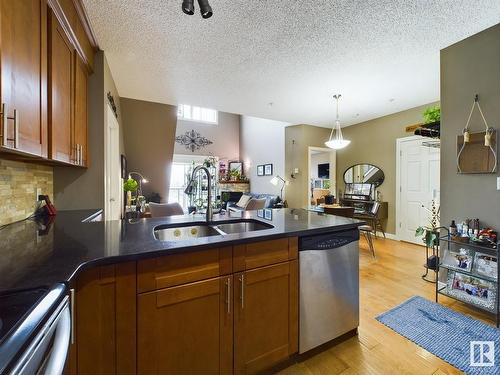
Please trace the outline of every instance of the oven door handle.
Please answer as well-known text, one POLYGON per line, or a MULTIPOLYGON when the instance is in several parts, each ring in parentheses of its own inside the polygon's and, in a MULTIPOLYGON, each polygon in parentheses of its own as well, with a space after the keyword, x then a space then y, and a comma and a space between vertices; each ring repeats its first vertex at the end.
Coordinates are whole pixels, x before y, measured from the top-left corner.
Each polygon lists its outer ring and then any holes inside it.
POLYGON ((44 373, 47 375, 60 375, 63 373, 69 348, 71 335, 71 316, 68 303, 64 308, 59 317, 59 320, 57 324, 52 351, 44 373))

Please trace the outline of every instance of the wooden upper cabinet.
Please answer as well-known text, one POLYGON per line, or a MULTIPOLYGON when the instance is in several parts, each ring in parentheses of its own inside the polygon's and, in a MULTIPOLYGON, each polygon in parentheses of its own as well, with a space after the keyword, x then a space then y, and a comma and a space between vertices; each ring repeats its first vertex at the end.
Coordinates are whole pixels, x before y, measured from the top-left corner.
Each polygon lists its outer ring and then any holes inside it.
POLYGON ((138 352, 137 375, 169 374, 212 375, 224 375, 232 373, 232 343, 233 321, 232 284, 232 276, 224 276, 141 294, 138 297, 138 307, 137 338, 138 352))
POLYGON ((88 73, 87 68, 75 50, 74 57, 74 71, 75 75, 74 80, 74 107, 73 148, 75 151, 75 163, 81 166, 88 166, 88 113, 88 73))
POLYGON ((48 51, 49 57, 48 101, 49 125, 49 156, 51 159, 68 163, 74 163, 76 155, 76 151, 73 147, 72 133, 73 115, 73 56, 74 50, 65 33, 52 11, 49 15, 49 47, 48 51))
POLYGON ((0 147, 5 150, 11 150, 43 157, 47 156, 47 119, 46 96, 47 70, 47 37, 46 33, 47 11, 46 0, 0 0, 0 39, 1 99, 2 107, 5 112, 1 120, 0 132, 2 136, 0 147))
POLYGON ((298 352, 298 294, 297 259, 275 265, 259 268, 234 275, 235 286, 234 291, 234 374, 258 374, 288 359, 291 354, 298 352))
MULTIPOLYGON (((80 57, 88 67, 89 71, 93 69, 94 59, 94 49, 90 41, 83 23, 82 22, 81 17, 85 17, 81 3, 79 1, 69 0, 57 0, 57 4, 53 4, 59 7, 64 14, 67 21, 68 25, 72 30, 74 37, 73 43, 78 50, 80 57)), ((88 28, 88 23, 85 23, 88 28)))

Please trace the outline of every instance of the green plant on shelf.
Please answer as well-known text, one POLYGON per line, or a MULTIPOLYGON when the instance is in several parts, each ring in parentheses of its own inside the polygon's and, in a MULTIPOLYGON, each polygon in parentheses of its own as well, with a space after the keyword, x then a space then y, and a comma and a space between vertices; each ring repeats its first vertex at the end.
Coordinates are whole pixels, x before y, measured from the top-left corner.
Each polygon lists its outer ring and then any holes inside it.
POLYGON ((428 124, 441 121, 440 120, 440 107, 441 106, 437 105, 435 106, 426 108, 424 112, 423 111, 424 124, 428 124))

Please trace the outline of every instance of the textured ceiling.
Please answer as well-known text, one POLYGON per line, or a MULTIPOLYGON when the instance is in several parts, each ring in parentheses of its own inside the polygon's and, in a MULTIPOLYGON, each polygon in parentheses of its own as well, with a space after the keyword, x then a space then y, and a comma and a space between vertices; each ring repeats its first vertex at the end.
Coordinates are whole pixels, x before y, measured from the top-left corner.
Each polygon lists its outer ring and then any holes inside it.
POLYGON ((291 122, 330 126, 334 118, 334 103, 331 95, 338 92, 342 94, 340 111, 343 125, 349 125, 434 101, 439 99, 439 50, 500 22, 500 0, 494 0, 280 0, 210 0, 215 15, 206 21, 200 15, 186 16, 180 9, 181 0, 83 0, 100 46, 105 52, 120 95, 126 97, 172 104, 184 103, 214 108, 219 110, 291 122))

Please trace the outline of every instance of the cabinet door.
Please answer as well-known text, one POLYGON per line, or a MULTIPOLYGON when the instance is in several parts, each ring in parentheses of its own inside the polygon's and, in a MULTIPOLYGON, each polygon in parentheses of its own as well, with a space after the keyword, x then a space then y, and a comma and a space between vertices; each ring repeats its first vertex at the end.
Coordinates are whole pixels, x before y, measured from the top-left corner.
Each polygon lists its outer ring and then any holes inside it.
MULTIPOLYGON (((113 265, 97 267, 85 271, 78 277, 75 300, 75 335, 76 355, 70 357, 70 361, 76 361, 76 366, 70 363, 69 369, 76 367, 78 375, 103 375, 116 374, 131 375, 136 374, 136 262, 130 262, 113 265)), ((69 353, 75 353, 74 347, 69 353)))
POLYGON ((283 361, 298 351, 298 301, 297 260, 287 262, 243 272, 235 275, 235 294, 234 301, 235 309, 234 328, 235 332, 234 355, 234 374, 254 374, 262 372, 283 361))
POLYGON ((88 166, 87 138, 88 116, 87 118, 88 108, 88 75, 87 68, 75 50, 74 57, 74 73, 75 71, 74 83, 74 140, 73 148, 74 148, 76 155, 76 164, 83 166, 88 166))
POLYGON ((47 37, 46 33, 47 11, 46 1, 36 0, 0 0, 0 29, 1 101, 5 114, 1 120, 0 133, 2 137, 0 146, 5 149, 10 149, 39 156, 47 156, 47 108, 46 104, 47 54, 47 37))
POLYGON ((138 374, 176 374, 205 375, 230 374, 232 369, 232 348, 233 310, 231 293, 233 276, 225 276, 187 284, 138 295, 138 374))
POLYGON ((51 159, 74 164, 75 152, 72 148, 73 89, 73 48, 54 14, 50 12, 49 59, 49 88, 48 92, 49 114, 49 155, 51 159))

